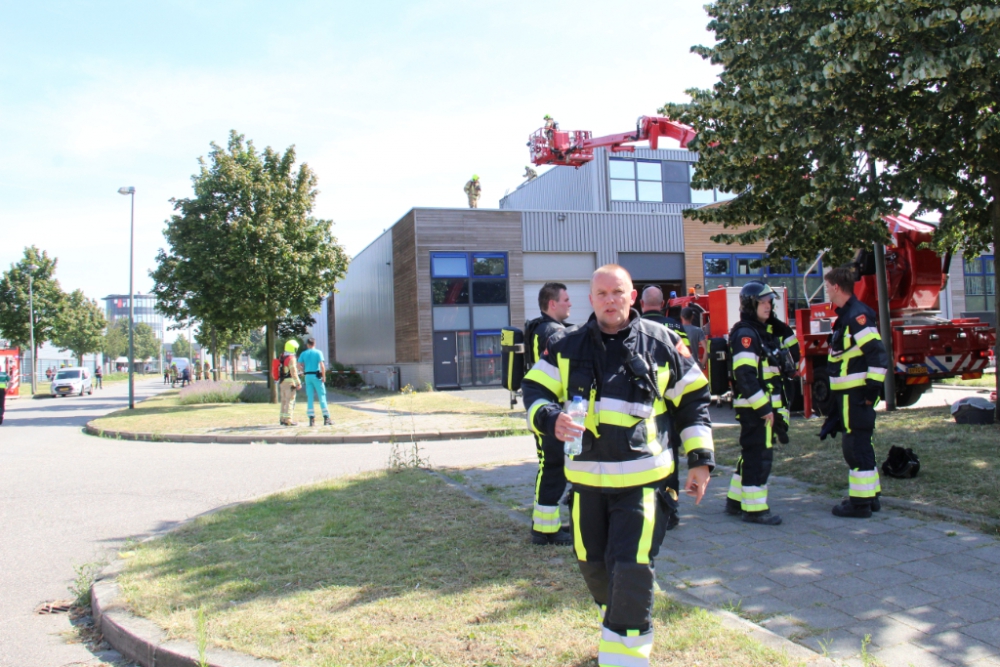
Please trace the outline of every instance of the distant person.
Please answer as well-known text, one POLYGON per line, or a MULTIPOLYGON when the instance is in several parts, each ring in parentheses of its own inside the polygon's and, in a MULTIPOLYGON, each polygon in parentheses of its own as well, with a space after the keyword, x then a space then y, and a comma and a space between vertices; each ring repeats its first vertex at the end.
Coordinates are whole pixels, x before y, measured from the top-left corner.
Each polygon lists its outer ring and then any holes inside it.
POLYGON ((53 376, 53 370, 51 366, 46 370, 46 377, 48 381, 51 381, 53 376))
POLYGON ((103 373, 102 369, 100 365, 96 365, 94 373, 94 379, 97 389, 103 389, 103 373))
POLYGON ((522 178, 526 179, 526 182, 531 181, 538 177, 538 172, 529 166, 525 166, 525 172, 522 177, 522 178))
POLYGON ((168 384, 170 379, 170 372, 169 367, 164 367, 163 376, 164 374, 164 380, 163 384, 168 384))
POLYGON ((662 290, 657 285, 649 285, 643 290, 640 302, 641 308, 641 317, 662 324, 676 333, 685 344, 689 346, 689 340, 681 322, 675 318, 664 316, 664 298, 662 290))
POLYGON ((10 380, 7 367, 6 364, 0 367, 0 426, 3 422, 5 409, 5 402, 7 387, 10 380))
POLYGON ((478 202, 482 190, 478 175, 473 175, 471 179, 464 185, 464 191, 468 197, 469 208, 474 209, 478 208, 478 202))
POLYGON ((307 349, 300 354, 298 360, 304 370, 307 401, 307 415, 309 419, 309 426, 315 426, 314 398, 318 399, 324 420, 323 426, 332 426, 329 414, 325 384, 326 365, 323 353, 315 348, 315 339, 311 337, 307 339, 307 349))
POLYGON ((181 386, 182 388, 188 385, 191 381, 190 368, 186 366, 181 372, 181 386))
POLYGON ((705 365, 705 358, 707 354, 707 347, 705 343, 705 334, 701 326, 695 324, 695 320, 699 319, 697 310, 689 306, 682 309, 681 314, 681 320, 682 326, 688 337, 690 349, 697 359, 700 366, 704 371, 705 365))
POLYGON ((279 385, 279 392, 281 403, 279 423, 284 426, 298 426, 292 419, 296 397, 296 392, 302 388, 298 372, 298 363, 296 357, 296 353, 299 347, 298 341, 290 340, 285 343, 284 352, 279 359, 277 380, 279 385))
POLYGON ((171 387, 175 387, 178 380, 178 370, 176 365, 172 364, 170 367, 170 381, 171 387))

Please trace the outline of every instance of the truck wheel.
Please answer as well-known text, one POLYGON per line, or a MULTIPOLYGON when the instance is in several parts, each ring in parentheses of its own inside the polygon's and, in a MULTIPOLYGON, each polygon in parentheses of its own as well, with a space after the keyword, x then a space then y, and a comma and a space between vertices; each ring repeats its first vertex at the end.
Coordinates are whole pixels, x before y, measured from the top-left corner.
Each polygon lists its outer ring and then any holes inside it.
POLYGON ((896 388, 896 407, 906 407, 914 405, 922 395, 932 385, 928 384, 921 385, 901 385, 896 388))
POLYGON ((830 386, 828 374, 826 370, 818 369, 814 371, 814 379, 812 385, 812 401, 813 411, 820 416, 826 416, 832 413, 834 398, 830 386))

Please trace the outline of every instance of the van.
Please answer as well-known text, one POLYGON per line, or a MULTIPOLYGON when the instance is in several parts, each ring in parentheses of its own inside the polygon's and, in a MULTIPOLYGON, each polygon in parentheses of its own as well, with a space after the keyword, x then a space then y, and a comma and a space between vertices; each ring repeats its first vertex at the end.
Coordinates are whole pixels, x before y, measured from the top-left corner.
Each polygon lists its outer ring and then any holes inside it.
POLYGON ((170 364, 175 365, 179 374, 183 373, 184 369, 190 367, 190 362, 188 358, 182 357, 175 357, 171 360, 170 364))

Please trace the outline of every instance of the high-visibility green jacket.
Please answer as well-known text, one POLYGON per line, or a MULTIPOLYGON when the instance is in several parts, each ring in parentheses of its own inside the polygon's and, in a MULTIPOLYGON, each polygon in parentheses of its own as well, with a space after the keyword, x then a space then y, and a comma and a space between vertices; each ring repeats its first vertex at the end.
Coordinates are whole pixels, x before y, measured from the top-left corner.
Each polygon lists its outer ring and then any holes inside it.
POLYGON ((554 435, 554 425, 564 404, 579 395, 589 402, 581 455, 566 458, 566 479, 577 486, 607 492, 654 484, 666 479, 675 468, 670 442, 671 433, 677 433, 690 466, 714 466, 714 448, 708 407, 710 400, 707 379, 677 335, 664 326, 641 319, 633 309, 629 323, 621 332, 623 353, 621 359, 609 359, 595 315, 586 324, 561 331, 550 337, 547 351, 525 377, 522 386, 530 430, 543 435, 554 435), (637 377, 627 359, 633 356, 641 357, 651 372, 644 378, 637 377))
POLYGON ((6 389, 8 385, 9 379, 9 375, 4 371, 0 371, 0 389, 6 389))
POLYGON ((888 356, 877 328, 875 312, 852 295, 845 305, 836 309, 837 318, 831 334, 828 361, 828 370, 831 390, 839 392, 862 389, 865 399, 874 403, 880 396, 889 362, 888 356))

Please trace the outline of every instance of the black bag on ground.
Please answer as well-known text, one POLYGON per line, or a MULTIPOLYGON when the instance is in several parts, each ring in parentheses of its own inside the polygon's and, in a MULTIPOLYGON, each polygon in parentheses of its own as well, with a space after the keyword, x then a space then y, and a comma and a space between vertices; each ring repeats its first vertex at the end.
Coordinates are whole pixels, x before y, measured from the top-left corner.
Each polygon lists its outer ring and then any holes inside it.
POLYGON ((895 446, 891 446, 888 456, 882 465, 882 471, 886 476, 905 479, 916 477, 920 469, 920 464, 919 459, 912 449, 895 446))

